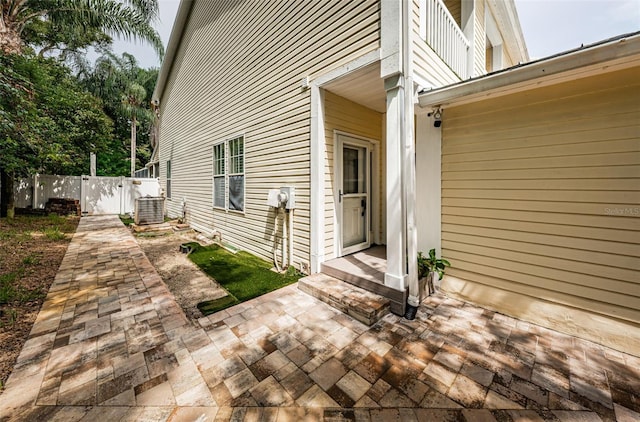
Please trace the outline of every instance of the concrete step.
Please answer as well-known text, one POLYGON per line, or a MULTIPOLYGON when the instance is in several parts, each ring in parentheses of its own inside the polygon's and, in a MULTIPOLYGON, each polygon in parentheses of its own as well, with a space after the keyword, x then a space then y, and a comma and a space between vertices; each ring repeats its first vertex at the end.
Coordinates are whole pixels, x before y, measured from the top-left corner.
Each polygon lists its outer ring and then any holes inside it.
POLYGON ((308 294, 326 303, 365 324, 369 326, 374 324, 390 311, 390 300, 384 297, 322 273, 318 273, 300 279, 298 283, 298 288, 308 294))
POLYGON ((348 257, 325 262, 321 264, 321 272, 336 279, 346 282, 371 293, 385 297, 390 301, 390 311, 398 315, 404 315, 408 292, 408 288, 403 291, 393 289, 383 284, 384 278, 384 272, 376 270, 370 266, 359 267, 355 264, 349 261, 352 257, 348 257))

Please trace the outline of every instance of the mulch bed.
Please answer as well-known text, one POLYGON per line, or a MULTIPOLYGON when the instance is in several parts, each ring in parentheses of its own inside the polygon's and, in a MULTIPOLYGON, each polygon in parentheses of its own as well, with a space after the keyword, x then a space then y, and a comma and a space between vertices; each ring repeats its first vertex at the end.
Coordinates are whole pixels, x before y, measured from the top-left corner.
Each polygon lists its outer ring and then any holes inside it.
POLYGON ((51 284, 54 279, 72 236, 79 222, 79 217, 32 217, 20 216, 11 221, 0 218, 0 391, 4 386, 12 370, 14 364, 28 336, 51 284))

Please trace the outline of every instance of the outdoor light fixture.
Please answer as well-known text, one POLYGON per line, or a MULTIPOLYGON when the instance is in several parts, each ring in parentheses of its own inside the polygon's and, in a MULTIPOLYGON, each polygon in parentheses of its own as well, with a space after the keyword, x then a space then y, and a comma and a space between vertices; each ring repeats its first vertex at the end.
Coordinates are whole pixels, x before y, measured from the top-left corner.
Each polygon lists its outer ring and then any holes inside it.
POLYGON ((441 127, 442 123, 442 113, 441 109, 437 109, 433 114, 434 120, 434 127, 439 128, 437 127, 441 127))

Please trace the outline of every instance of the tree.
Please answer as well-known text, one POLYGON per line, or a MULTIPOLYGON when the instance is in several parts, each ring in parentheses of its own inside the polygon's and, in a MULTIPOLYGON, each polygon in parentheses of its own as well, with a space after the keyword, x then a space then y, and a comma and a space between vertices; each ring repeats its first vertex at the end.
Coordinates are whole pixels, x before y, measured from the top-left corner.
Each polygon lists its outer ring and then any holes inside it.
POLYGON ((140 85, 136 83, 133 83, 128 86, 122 97, 122 106, 123 110, 129 118, 130 122, 131 138, 131 177, 135 177, 136 163, 136 136, 138 117, 144 114, 147 119, 151 119, 152 118, 150 110, 144 107, 146 95, 146 90, 140 85))
POLYGON ((86 91, 70 73, 69 69, 52 59, 39 58, 32 55, 6 55, 0 52, 0 157, 0 171, 4 193, 2 204, 7 206, 7 215, 12 217, 13 178, 32 174, 37 172, 55 174, 79 174, 88 172, 88 158, 91 151, 104 149, 112 139, 113 121, 103 112, 101 101, 86 91))
POLYGON ((124 53, 120 57, 107 52, 97 59, 94 68, 88 65, 80 70, 79 78, 85 88, 103 101, 105 112, 114 120, 114 130, 115 138, 109 150, 102 153, 98 158, 100 162, 99 173, 105 175, 119 175, 130 174, 130 169, 135 162, 137 169, 148 162, 151 153, 149 142, 149 136, 153 123, 153 116, 150 108, 151 94, 154 88, 158 73, 158 69, 141 69, 132 55, 124 53), (124 166, 127 155, 131 157, 129 169, 124 166), (132 112, 135 112, 135 124, 132 125, 132 112), (129 148, 133 137, 135 141, 135 147, 129 148), (136 151, 135 160, 132 151, 136 151))
MULTIPOLYGON (((161 58, 164 51, 159 35, 151 25, 158 17, 158 0, 0 0, 0 52, 2 59, 0 86, 0 102, 2 106, 0 113, 0 175, 2 179, 2 203, 12 209, 13 176, 15 172, 38 168, 36 164, 24 161, 25 156, 40 158, 48 151, 49 168, 56 162, 59 168, 67 168, 76 160, 72 153, 77 150, 72 143, 78 140, 72 132, 54 130, 63 126, 64 120, 70 128, 81 123, 76 119, 86 119, 85 124, 98 118, 99 112, 94 107, 95 98, 83 92, 77 92, 77 99, 87 102, 88 108, 79 110, 76 116, 63 116, 54 112, 55 108, 40 108, 47 105, 41 94, 47 90, 40 82, 48 71, 55 70, 41 61, 46 54, 58 51, 60 59, 65 60, 73 56, 77 57, 90 45, 104 47, 111 43, 111 36, 146 41, 152 45, 161 58), (16 72, 11 69, 14 64, 22 66, 24 72, 16 72), (39 48, 40 59, 33 58, 30 53, 39 48), (57 139, 49 145, 42 139, 57 139), (26 54, 25 60, 21 61, 19 57, 26 54)), ((61 110, 69 111, 62 103, 61 110)), ((59 82, 54 79, 50 83, 54 85, 59 82)), ((97 126, 105 125, 96 121, 97 126)))
POLYGON ((2 159, 0 163, 0 202, 2 206, 0 210, 0 217, 6 217, 13 218, 14 199, 13 194, 13 184, 14 172, 20 165, 17 159, 21 148, 29 148, 28 132, 25 128, 25 122, 37 111, 32 101, 33 95, 33 87, 29 79, 22 74, 16 64, 18 57, 0 55, 0 155, 2 159), (25 142, 21 145, 19 138, 23 138, 25 142))
POLYGON ((150 25, 158 18, 158 0, 0 0, 0 49, 8 54, 21 54, 25 45, 42 48, 40 53, 55 50, 66 52, 75 52, 97 43, 110 43, 110 36, 118 36, 127 39, 142 40, 150 43, 162 58, 163 48, 158 32, 150 25))

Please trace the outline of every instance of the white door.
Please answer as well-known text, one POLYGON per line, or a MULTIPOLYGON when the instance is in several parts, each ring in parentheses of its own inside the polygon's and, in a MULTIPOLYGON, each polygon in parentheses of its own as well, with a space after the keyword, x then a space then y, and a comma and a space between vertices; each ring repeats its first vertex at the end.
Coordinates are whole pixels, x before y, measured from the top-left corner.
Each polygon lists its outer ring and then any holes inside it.
POLYGON ((338 197, 339 203, 339 218, 341 248, 340 249, 341 255, 349 254, 370 247, 370 217, 370 204, 371 148, 367 143, 340 135, 340 162, 341 166, 338 197))

